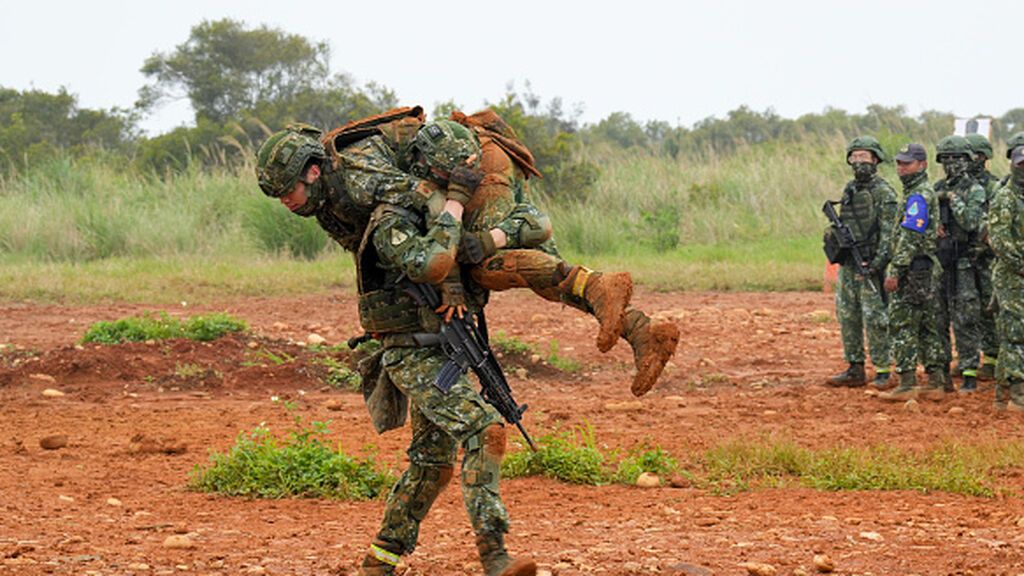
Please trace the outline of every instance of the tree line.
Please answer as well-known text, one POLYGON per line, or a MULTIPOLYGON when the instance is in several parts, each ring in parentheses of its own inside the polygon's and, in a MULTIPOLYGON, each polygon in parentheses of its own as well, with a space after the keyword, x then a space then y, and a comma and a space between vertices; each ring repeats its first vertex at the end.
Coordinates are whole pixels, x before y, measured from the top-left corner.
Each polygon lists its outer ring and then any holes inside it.
MULTIPOLYGON (((248 160, 248 155, 268 133, 298 119, 327 129, 399 105, 398 97, 388 88, 372 83, 360 85, 349 76, 331 72, 329 44, 266 26, 251 27, 230 18, 196 24, 187 39, 171 51, 153 53, 140 67, 148 83, 140 89, 137 104, 131 109, 89 109, 78 106, 75 96, 63 88, 56 93, 0 87, 0 175, 15 173, 53 156, 117 155, 142 170, 160 174, 196 167, 231 166, 248 160), (150 138, 140 133, 138 122, 168 100, 187 98, 196 114, 193 123, 150 138)), ((664 156, 698 158, 733 154, 741 148, 763 144, 845 139, 870 132, 893 150, 909 138, 931 143, 952 131, 953 114, 933 111, 911 117, 903 106, 872 105, 858 115, 834 108, 788 120, 771 110, 757 111, 744 106, 729 112, 724 118, 710 117, 689 126, 675 126, 663 121, 639 122, 627 112, 616 112, 594 124, 581 123, 579 109, 568 110, 559 97, 545 101, 527 85, 519 90, 510 85, 499 99, 487 103, 505 117, 532 150, 545 177, 542 186, 549 192, 575 195, 593 185, 599 174, 598 164, 584 150, 632 151, 664 156)), ((1024 127, 1024 108, 1016 108, 994 118, 994 138, 1001 139, 1024 127)), ((435 105, 434 117, 445 116, 458 105, 452 100, 435 105)))

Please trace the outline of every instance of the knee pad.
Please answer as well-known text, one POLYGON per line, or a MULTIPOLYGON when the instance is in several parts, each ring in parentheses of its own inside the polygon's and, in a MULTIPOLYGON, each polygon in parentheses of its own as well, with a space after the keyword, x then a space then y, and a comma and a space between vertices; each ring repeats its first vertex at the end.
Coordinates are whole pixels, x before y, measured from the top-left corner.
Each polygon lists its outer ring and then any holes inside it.
POLYGON ((528 287, 539 292, 557 287, 560 278, 561 260, 557 257, 535 249, 527 250, 502 250, 472 269, 471 275, 478 284, 488 290, 500 291, 512 288, 523 288, 528 287))

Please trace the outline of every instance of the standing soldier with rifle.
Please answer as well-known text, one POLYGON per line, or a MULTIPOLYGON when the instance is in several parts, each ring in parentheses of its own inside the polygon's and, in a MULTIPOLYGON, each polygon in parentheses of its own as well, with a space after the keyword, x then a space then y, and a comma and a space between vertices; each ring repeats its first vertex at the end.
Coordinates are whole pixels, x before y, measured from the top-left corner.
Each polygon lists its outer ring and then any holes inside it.
POLYGON ((944 381, 945 392, 953 392, 953 387, 949 372, 949 364, 952 359, 951 324, 955 337, 959 372, 963 375, 962 392, 976 391, 976 379, 980 361, 981 331, 981 301, 975 271, 975 261, 979 247, 986 200, 984 188, 970 176, 969 171, 973 158, 970 144, 966 138, 959 136, 947 136, 939 141, 936 147, 936 160, 942 164, 946 177, 934 185, 939 204, 939 220, 937 255, 944 272, 939 293, 940 298, 939 333, 942 339, 946 361, 944 381))
POLYGON ((878 165, 886 159, 879 142, 869 135, 852 139, 847 148, 846 159, 855 177, 845 186, 837 215, 830 201, 823 209, 830 218, 830 228, 826 232, 826 252, 831 262, 840 264, 836 303, 837 314, 840 324, 845 359, 849 365, 847 370, 830 378, 828 384, 834 386, 862 386, 866 383, 864 337, 866 329, 871 358, 876 370, 874 386, 886 388, 890 371, 890 352, 886 298, 881 289, 881 280, 890 258, 890 239, 896 219, 897 206, 895 190, 877 173, 878 165))
POLYGON ((989 209, 1000 186, 999 180, 988 169, 989 162, 993 157, 993 149, 988 139, 981 134, 973 133, 966 136, 974 156, 969 171, 970 176, 985 189, 986 199, 984 210, 986 215, 983 219, 975 256, 975 276, 979 292, 981 309, 980 320, 980 344, 984 359, 977 373, 978 379, 994 380, 998 361, 999 344, 996 329, 996 317, 993 300, 994 292, 992 273, 995 255, 988 243, 988 228, 986 222, 989 209))

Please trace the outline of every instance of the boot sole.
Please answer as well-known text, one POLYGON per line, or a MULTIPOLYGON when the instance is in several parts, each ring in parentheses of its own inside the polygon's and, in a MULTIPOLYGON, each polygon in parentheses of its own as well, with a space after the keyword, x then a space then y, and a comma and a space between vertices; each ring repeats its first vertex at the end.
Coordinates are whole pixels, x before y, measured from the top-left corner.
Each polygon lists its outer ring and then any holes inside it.
POLYGON ((600 323, 597 345, 600 352, 605 353, 614 347, 622 333, 625 321, 625 311, 631 300, 633 289, 632 279, 629 273, 623 272, 619 273, 608 273, 598 278, 599 287, 606 295, 606 300, 600 315, 595 308, 595 314, 598 318, 600 323))
POLYGON ((637 372, 631 386, 631 392, 638 397, 647 393, 656 383, 669 359, 675 354, 680 338, 680 330, 673 322, 662 322, 650 328, 651 332, 650 345, 653 352, 637 359, 637 372))

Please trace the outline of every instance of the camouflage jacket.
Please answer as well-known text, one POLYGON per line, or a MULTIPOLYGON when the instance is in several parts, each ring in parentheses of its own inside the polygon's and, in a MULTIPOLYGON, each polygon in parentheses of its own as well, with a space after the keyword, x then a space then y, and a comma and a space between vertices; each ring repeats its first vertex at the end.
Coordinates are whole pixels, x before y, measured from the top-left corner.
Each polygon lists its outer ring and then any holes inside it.
POLYGON ((1023 275, 1024 271, 1024 189, 1010 182, 997 191, 990 207, 988 217, 989 241, 997 256, 995 267, 997 273, 1023 275))
POLYGON ((891 252, 891 239, 896 220, 898 208, 896 193, 890 184, 878 175, 863 184, 855 180, 848 182, 844 189, 839 211, 840 220, 850 226, 861 250, 862 256, 869 261, 869 267, 876 272, 884 270, 889 261, 891 252))
POLYGON ((896 276, 905 273, 913 260, 919 257, 927 257, 935 259, 938 223, 938 204, 934 190, 929 184, 926 171, 922 171, 905 182, 902 197, 905 208, 899 216, 899 225, 894 228, 892 243, 892 255, 891 264, 896 276), (925 204, 922 206, 912 201, 919 195, 925 204))
POLYGON ((945 179, 936 182, 934 189, 939 202, 940 217, 949 234, 948 239, 966 249, 978 242, 985 217, 986 197, 985 189, 967 174, 952 182, 945 179))

